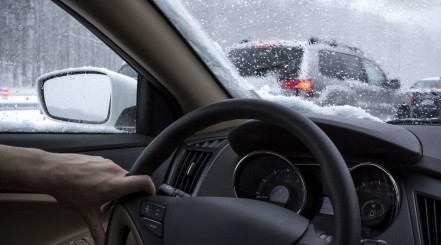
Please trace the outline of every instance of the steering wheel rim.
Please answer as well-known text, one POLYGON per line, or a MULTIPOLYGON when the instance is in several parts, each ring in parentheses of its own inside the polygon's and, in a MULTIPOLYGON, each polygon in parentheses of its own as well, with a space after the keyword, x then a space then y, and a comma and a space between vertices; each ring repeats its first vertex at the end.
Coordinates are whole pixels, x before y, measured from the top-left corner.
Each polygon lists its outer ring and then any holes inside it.
MULTIPOLYGON (((320 165, 324 186, 334 208, 335 226, 335 234, 332 244, 359 244, 361 236, 360 217, 357 195, 351 176, 344 160, 338 150, 326 134, 315 124, 311 120, 287 107, 269 101, 250 99, 235 99, 214 103, 190 112, 169 126, 149 144, 141 154, 130 171, 129 175, 147 174, 151 175, 156 168, 160 166, 186 138, 207 127, 220 122, 238 119, 255 119, 271 123, 285 129, 306 145, 320 165)), ((109 225, 119 225, 110 223, 109 225)), ((113 231, 109 227, 109 232, 113 231)))

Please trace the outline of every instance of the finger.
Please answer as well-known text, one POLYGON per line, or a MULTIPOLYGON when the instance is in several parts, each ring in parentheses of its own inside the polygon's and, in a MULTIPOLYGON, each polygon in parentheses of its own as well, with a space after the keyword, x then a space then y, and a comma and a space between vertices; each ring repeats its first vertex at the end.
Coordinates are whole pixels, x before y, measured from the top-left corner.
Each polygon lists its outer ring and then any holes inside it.
POLYGON ((86 223, 88 227, 92 237, 95 243, 95 245, 104 245, 105 243, 105 232, 100 219, 100 215, 98 209, 99 208, 92 208, 83 214, 86 223))
POLYGON ((150 176, 146 175, 138 175, 134 176, 128 176, 124 178, 124 181, 130 183, 130 185, 133 185, 135 189, 139 184, 139 187, 147 193, 151 194, 155 194, 156 190, 155 186, 150 176))
POLYGON ((155 186, 150 176, 144 175, 136 175, 132 176, 129 176, 122 178, 119 184, 119 185, 115 191, 118 193, 119 197, 121 197, 130 193, 141 191, 145 191, 147 193, 154 194, 155 192, 155 186))
POLYGON ((105 213, 109 211, 113 206, 115 203, 115 201, 110 201, 108 202, 107 202, 102 205, 101 205, 100 209, 101 213, 105 213))

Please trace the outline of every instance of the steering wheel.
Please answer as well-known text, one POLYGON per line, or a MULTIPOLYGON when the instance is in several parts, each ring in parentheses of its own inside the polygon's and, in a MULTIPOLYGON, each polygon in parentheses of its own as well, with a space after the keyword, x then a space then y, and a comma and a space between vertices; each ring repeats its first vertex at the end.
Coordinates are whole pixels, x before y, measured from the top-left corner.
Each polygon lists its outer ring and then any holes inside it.
POLYGON ((235 99, 215 103, 192 111, 170 125, 147 146, 135 163, 129 173, 130 175, 143 174, 152 174, 155 169, 163 163, 186 138, 203 129, 214 124, 235 119, 255 119, 274 124, 286 130, 303 142, 312 153, 320 165, 323 185, 331 201, 334 210, 335 234, 331 235, 318 231, 306 218, 284 208, 257 200, 221 197, 179 197, 152 195, 141 193, 132 194, 119 200, 112 213, 107 232, 107 245, 123 245, 131 232, 136 244, 193 244, 335 244, 360 244, 361 232, 361 223, 357 196, 351 176, 344 160, 336 147, 323 131, 310 120, 302 115, 288 108, 269 101, 250 99, 235 99))

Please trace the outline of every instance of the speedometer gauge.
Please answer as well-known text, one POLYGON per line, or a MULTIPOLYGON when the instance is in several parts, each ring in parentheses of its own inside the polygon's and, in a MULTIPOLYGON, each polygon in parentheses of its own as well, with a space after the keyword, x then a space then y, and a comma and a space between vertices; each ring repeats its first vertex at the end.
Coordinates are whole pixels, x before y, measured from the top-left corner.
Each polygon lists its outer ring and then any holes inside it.
POLYGON ((247 155, 240 161, 235 169, 233 186, 237 197, 249 198, 267 202, 284 207, 298 213, 302 211, 306 202, 306 189, 304 180, 298 169, 288 160, 277 153, 265 151, 258 151, 247 155))
POLYGON ((300 176, 298 172, 288 168, 285 169, 275 170, 263 179, 258 188, 256 192, 256 199, 272 203, 280 206, 285 207, 298 213, 302 208, 304 202, 305 194, 306 190, 300 176))

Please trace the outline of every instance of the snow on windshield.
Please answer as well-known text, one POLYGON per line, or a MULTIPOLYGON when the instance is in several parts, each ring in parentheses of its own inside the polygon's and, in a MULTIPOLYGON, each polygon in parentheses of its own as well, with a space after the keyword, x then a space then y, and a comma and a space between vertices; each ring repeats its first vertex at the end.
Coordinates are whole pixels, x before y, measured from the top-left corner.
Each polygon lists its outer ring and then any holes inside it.
POLYGON ((284 104, 296 110, 385 121, 394 120, 403 108, 407 110, 412 109, 406 96, 406 92, 414 82, 424 77, 439 75, 439 68, 441 47, 438 42, 441 38, 441 19, 439 13, 441 9, 441 3, 428 1, 388 1, 382 0, 370 1, 305 0, 299 1, 211 0, 203 1, 184 0, 180 1, 157 1, 157 3, 227 88, 236 98, 250 95, 237 93, 237 89, 243 89, 261 97, 284 104), (280 62, 280 56, 269 58, 270 55, 287 55, 274 50, 304 49, 298 53, 303 56, 294 64, 292 58, 280 62), (295 43, 307 43, 299 46, 295 43), (233 66, 227 57, 233 60, 233 66), (236 73, 238 69, 242 77, 236 73))
POLYGON ((223 48, 228 48, 244 40, 291 40, 304 41, 312 37, 316 37, 331 41, 333 40, 359 48, 376 60, 391 78, 400 77, 404 88, 408 88, 414 82, 422 78, 438 75, 439 69, 435 64, 439 64, 441 47, 438 43, 441 37, 441 5, 440 1, 382 0, 369 1, 363 0, 318 0, 284 1, 227 0, 223 1, 210 0, 202 1, 182 0, 186 8, 201 25, 206 34, 223 48))
POLYGON ((279 86, 274 85, 273 79, 275 79, 275 76, 269 76, 262 78, 248 78, 248 89, 254 91, 263 99, 279 103, 301 113, 315 113, 327 115, 331 115, 356 118, 361 119, 366 119, 381 122, 390 118, 383 118, 383 120, 370 114, 363 109, 357 107, 345 105, 339 106, 335 106, 319 105, 320 102, 308 100, 299 97, 291 96, 284 96, 279 86))
POLYGON ((364 110, 360 108, 355 107, 346 105, 340 106, 320 106, 311 101, 306 101, 298 97, 288 97, 279 95, 275 95, 271 94, 265 89, 258 91, 260 96, 261 95, 263 99, 279 103, 293 109, 298 112, 303 113, 316 113, 320 114, 329 115, 348 117, 362 119, 366 119, 374 121, 382 122, 382 120, 377 117, 371 115, 364 110))
POLYGON ((222 79, 224 85, 237 97, 253 97, 243 86, 242 79, 237 72, 230 72, 236 70, 234 66, 225 55, 218 43, 214 42, 208 37, 199 24, 187 10, 183 5, 181 1, 171 1, 157 1, 156 4, 161 7, 162 10, 167 13, 176 26, 182 33, 190 43, 198 54, 201 55, 204 60, 216 75, 222 79))

